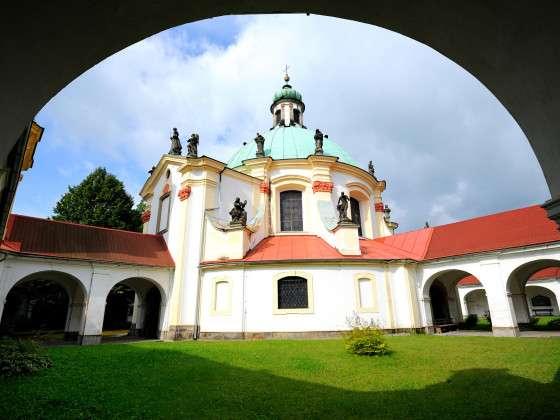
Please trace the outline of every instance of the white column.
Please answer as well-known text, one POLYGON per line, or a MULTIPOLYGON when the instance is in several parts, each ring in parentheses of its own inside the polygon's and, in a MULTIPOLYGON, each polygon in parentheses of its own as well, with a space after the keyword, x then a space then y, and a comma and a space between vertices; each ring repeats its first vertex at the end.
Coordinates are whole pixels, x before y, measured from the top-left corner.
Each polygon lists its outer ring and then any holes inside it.
POLYGON ((495 260, 481 263, 481 274, 479 279, 485 288, 489 308, 491 317, 493 334, 496 336, 518 336, 519 330, 515 318, 513 302, 506 292, 506 286, 507 278, 501 273, 499 261, 495 260))
POLYGON ((94 271, 91 280, 91 289, 89 290, 85 312, 79 339, 80 343, 84 345, 93 344, 97 344, 101 343, 103 322, 107 296, 111 288, 110 282, 111 276, 107 273, 94 271))

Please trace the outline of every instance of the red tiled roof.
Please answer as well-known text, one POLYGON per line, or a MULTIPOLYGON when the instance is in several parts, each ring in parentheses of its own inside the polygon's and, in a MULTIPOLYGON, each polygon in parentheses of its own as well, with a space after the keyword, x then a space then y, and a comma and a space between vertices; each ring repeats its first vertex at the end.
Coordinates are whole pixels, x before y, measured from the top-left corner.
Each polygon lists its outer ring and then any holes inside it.
POLYGON ((557 279, 560 278, 560 268, 556 267, 550 267, 541 270, 537 272, 531 276, 530 280, 536 281, 540 280, 553 278, 557 279))
POLYGON ((5 238, 0 245, 0 249, 22 254, 73 259, 82 260, 90 260, 162 267, 174 267, 174 262, 167 248, 166 242, 161 235, 151 235, 121 230, 104 228, 50 220, 12 214, 9 218, 5 238))
MULTIPOLYGON (((545 279, 556 278, 556 279, 560 278, 560 268, 556 267, 550 267, 541 270, 532 275, 527 281, 537 281, 545 279)), ((473 275, 469 275, 459 281, 458 284, 460 286, 477 285, 481 284, 477 278, 473 275)))
POLYGON ((372 240, 360 240, 361 256, 344 256, 319 237, 310 235, 286 236, 272 236, 263 240, 240 261, 320 260, 353 259, 377 259, 381 260, 408 259, 419 261, 540 244, 560 241, 560 233, 555 222, 551 221, 539 205, 527 207, 475 218, 445 225, 422 229, 372 240))

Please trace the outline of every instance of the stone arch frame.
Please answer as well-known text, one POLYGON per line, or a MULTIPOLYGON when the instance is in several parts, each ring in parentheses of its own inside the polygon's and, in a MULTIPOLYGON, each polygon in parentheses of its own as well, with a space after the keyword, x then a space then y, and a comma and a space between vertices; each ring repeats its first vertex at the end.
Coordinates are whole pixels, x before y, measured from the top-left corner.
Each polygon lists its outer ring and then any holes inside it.
POLYGON ((525 293, 525 288, 530 277, 537 272, 545 268, 554 267, 560 267, 560 258, 546 257, 534 257, 515 266, 509 273, 505 284, 507 296, 510 301, 512 310, 512 321, 516 327, 520 324, 526 324, 530 322, 531 316, 525 293))
POLYGON ((484 298, 486 302, 486 306, 488 307, 488 311, 489 313, 490 309, 488 302, 488 299, 486 295, 486 291, 482 285, 481 286, 468 291, 463 297, 463 302, 467 311, 463 314, 466 315, 470 315, 470 311, 468 309, 468 297, 473 295, 474 294, 482 293, 482 297, 484 298))
MULTIPOLYGON (((551 295, 552 296, 545 296, 551 300, 551 307, 553 312, 560 313, 560 303, 557 295, 555 291, 546 285, 540 284, 536 285, 530 284, 525 286, 527 290, 527 288, 536 289, 544 289, 547 293, 551 295)), ((530 299, 529 296, 527 296, 527 300, 529 303, 530 299)), ((543 294, 541 291, 539 294, 543 294)), ((532 303, 531 306, 533 306, 532 303)))
MULTIPOLYGON (((163 332, 165 323, 165 315, 168 301, 168 297, 164 287, 155 279, 145 276, 133 276, 128 275, 122 276, 115 279, 105 287, 104 293, 105 301, 108 295, 114 287, 120 284, 124 284, 133 290, 136 296, 134 305, 133 322, 133 329, 141 330, 144 320, 143 306, 145 303, 146 296, 152 286, 158 290, 160 297, 160 305, 158 325, 158 337, 163 332), (139 280, 141 283, 137 284, 139 280)), ((103 308, 103 316, 101 320, 101 325, 103 325, 106 307, 103 308)))
MULTIPOLYGON (((18 278, 5 286, 3 297, 5 299, 13 288, 25 282, 37 280, 48 280, 54 282, 64 289, 68 297, 68 306, 64 330, 66 340, 70 340, 77 339, 82 330, 85 317, 86 303, 89 295, 87 287, 81 279, 74 274, 66 271, 53 269, 43 270, 32 271, 18 278)), ((0 318, 4 315, 1 313, 0 318)))
POLYGON ((314 313, 314 301, 313 278, 311 274, 307 272, 298 270, 294 270, 277 273, 272 278, 272 311, 274 315, 301 314, 310 314, 314 313), (278 308, 278 281, 287 277, 300 277, 306 279, 307 283, 308 304, 308 308, 304 308, 282 309, 278 308))
POLYGON ((233 306, 233 302, 232 298, 233 294, 233 283, 230 277, 226 275, 221 275, 211 278, 211 298, 210 315, 215 316, 228 316, 232 314, 233 306), (216 306, 217 300, 217 288, 219 283, 224 283, 228 284, 228 297, 227 295, 228 303, 227 308, 223 310, 217 310, 216 306))
POLYGON ((423 303, 423 320, 425 328, 433 328, 433 312, 430 294, 430 289, 435 280, 443 279, 439 282, 445 287, 448 297, 448 302, 450 314, 454 314, 453 318, 458 322, 463 318, 461 306, 461 300, 456 286, 458 281, 466 276, 471 275, 475 276, 479 281, 484 289, 487 289, 477 274, 477 270, 467 271, 467 267, 462 267, 458 266, 457 268, 443 268, 434 272, 421 283, 421 299, 423 303), (450 296, 452 296, 455 303, 454 307, 449 304, 450 296))
POLYGON ((275 178, 271 180, 271 193, 273 196, 274 204, 271 208, 271 215, 272 229, 274 233, 293 234, 302 234, 310 231, 312 220, 311 209, 311 180, 305 176, 293 175, 286 175, 275 178), (280 193, 291 190, 302 192, 302 206, 303 230, 294 232, 285 232, 281 230, 280 211, 280 193))
POLYGON ((349 197, 357 200, 360 207, 360 211, 362 231, 362 236, 369 239, 374 239, 373 216, 371 202, 372 193, 366 185, 356 182, 351 182, 346 184, 349 197))

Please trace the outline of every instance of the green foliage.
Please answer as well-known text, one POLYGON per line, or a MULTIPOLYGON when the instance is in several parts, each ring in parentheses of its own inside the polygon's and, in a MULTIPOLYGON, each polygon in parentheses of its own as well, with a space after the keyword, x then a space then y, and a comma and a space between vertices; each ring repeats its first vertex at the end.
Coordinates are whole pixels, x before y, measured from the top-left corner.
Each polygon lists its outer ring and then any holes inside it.
POLYGON ((547 331, 560 330, 560 316, 541 316, 537 317, 531 317, 530 322, 531 328, 535 330, 547 331))
POLYGON ((20 376, 32 374, 42 369, 50 367, 52 363, 50 359, 47 355, 42 353, 38 346, 30 340, 8 339, 2 339, 0 342, 0 377, 5 377, 20 376))
POLYGON ((141 214, 141 208, 133 208, 133 199, 125 190, 123 183, 105 169, 101 167, 96 169, 77 186, 69 186, 68 192, 64 194, 55 206, 53 219, 89 225, 137 231, 141 231, 142 227, 141 214))
POLYGON ((352 318, 348 319, 348 322, 352 328, 349 332, 345 334, 345 342, 347 351, 354 354, 371 356, 378 355, 384 355, 389 353, 389 348, 384 338, 382 330, 377 327, 373 321, 368 322, 359 317, 358 315, 354 314, 352 318))

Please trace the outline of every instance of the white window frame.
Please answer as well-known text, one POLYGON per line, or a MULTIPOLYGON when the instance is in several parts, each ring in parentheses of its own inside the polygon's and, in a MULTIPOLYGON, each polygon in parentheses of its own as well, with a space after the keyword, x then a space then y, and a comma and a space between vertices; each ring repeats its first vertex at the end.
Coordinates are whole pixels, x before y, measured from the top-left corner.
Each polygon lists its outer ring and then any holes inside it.
POLYGON ((232 314, 232 287, 233 285, 230 277, 220 276, 212 279, 211 290, 211 301, 210 314, 214 316, 228 316, 232 314), (224 309, 218 310, 216 306, 217 302, 217 298, 218 284, 225 283, 228 285, 226 301, 226 306, 224 309))
POLYGON ((354 276, 355 289, 356 307, 356 312, 361 313, 374 313, 379 312, 379 308, 377 296, 377 283, 375 277, 372 273, 363 272, 361 273, 356 273, 354 276), (360 287, 360 280, 369 280, 371 284, 371 291, 372 295, 371 298, 372 306, 368 307, 363 307, 361 303, 362 299, 360 287))

